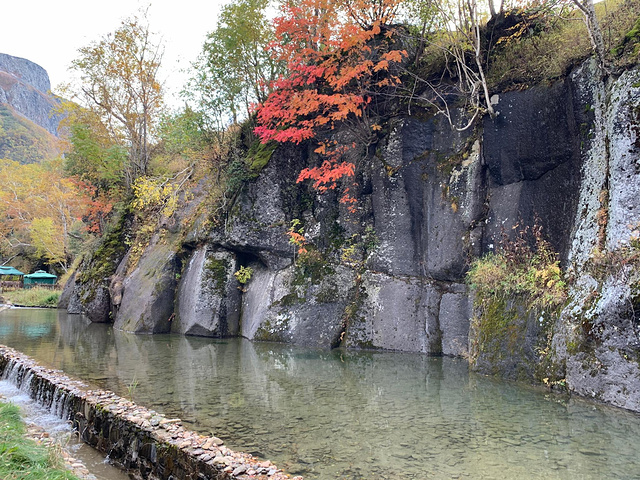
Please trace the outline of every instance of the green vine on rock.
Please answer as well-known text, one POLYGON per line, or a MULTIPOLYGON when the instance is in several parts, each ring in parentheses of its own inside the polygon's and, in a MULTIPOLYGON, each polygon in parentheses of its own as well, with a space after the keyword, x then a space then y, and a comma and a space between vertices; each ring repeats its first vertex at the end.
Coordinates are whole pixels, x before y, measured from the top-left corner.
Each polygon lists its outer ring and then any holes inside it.
POLYGON ((239 270, 234 273, 234 276, 239 283, 244 286, 251 278, 253 274, 253 269, 250 267, 241 266, 239 270))

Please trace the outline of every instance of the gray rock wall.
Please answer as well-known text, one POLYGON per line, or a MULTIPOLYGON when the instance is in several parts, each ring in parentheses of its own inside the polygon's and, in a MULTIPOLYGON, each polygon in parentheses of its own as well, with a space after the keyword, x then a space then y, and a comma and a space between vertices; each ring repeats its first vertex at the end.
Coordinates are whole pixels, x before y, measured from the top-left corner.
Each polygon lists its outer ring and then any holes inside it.
POLYGON ((57 135, 60 117, 52 114, 52 109, 58 102, 50 93, 51 86, 47 72, 40 66, 28 60, 0 53, 0 103, 8 104, 17 112, 46 130, 53 135, 57 135))
POLYGON ((171 323, 174 318, 174 301, 177 284, 177 276, 180 271, 180 265, 173 245, 162 242, 155 242, 146 249, 137 266, 123 281, 122 299, 115 317, 114 327, 120 330, 136 333, 167 333, 171 331, 171 323))
POLYGON ((574 75, 582 95, 593 107, 593 122, 590 126, 591 139, 584 153, 585 160, 581 173, 583 178, 579 198, 579 212, 576 216, 570 253, 572 272, 576 278, 570 289, 570 301, 556 322, 552 345, 553 373, 564 378, 569 389, 581 395, 592 397, 631 410, 640 411, 640 311, 639 307, 640 263, 633 258, 638 256, 638 226, 640 222, 640 153, 637 106, 640 102, 640 71, 636 69, 625 73, 619 78, 602 85, 593 81, 593 65, 587 64, 574 75))
POLYGON ((484 118, 475 128, 459 133, 439 118, 394 118, 385 123, 385 133, 368 147, 349 152, 357 168, 353 191, 358 201, 354 212, 338 202, 339 193, 330 191, 322 195, 295 181, 300 171, 319 162, 308 145, 278 147, 266 167, 239 190, 224 222, 206 232, 200 222, 197 235, 186 234, 190 256, 182 257, 177 248, 157 243, 148 248, 135 271, 125 279, 115 327, 134 332, 173 332, 207 336, 240 335, 253 340, 277 341, 319 347, 375 348, 470 357, 474 368, 482 372, 530 380, 535 377, 640 412, 640 380, 639 285, 635 265, 597 276, 592 270, 595 248, 612 251, 635 240, 640 222, 639 133, 640 75, 636 69, 604 84, 589 61, 565 79, 554 84, 497 95, 497 119, 484 118), (496 250, 503 234, 514 235, 515 230, 538 222, 559 256, 572 284, 568 306, 561 312, 530 312, 517 299, 505 299, 501 315, 512 319, 510 332, 492 336, 474 323, 473 298, 464 280, 471 259, 496 250), (287 232, 294 218, 299 221, 308 243, 305 254, 289 243, 287 232), (253 268, 253 276, 241 289, 232 274, 241 266, 253 268), (207 261, 226 264, 214 278, 206 272, 207 261))
POLYGON ((576 210, 576 198, 579 191, 581 159, 580 148, 581 137, 580 133, 581 115, 576 116, 573 95, 574 86, 568 81, 561 81, 549 87, 537 87, 521 92, 509 92, 498 96, 499 100, 496 107, 500 114, 496 119, 485 118, 482 139, 483 160, 488 170, 487 185, 489 189, 487 197, 488 210, 484 238, 484 251, 494 250, 500 240, 502 230, 510 234, 514 224, 533 225, 537 215, 544 230, 545 235, 562 258, 566 258, 571 231, 576 210))
POLYGON ((239 330, 240 304, 241 293, 233 275, 237 269, 237 261, 234 255, 227 251, 212 251, 202 245, 193 252, 181 277, 177 293, 176 315, 171 327, 172 332, 190 335, 222 337, 237 335, 239 330))

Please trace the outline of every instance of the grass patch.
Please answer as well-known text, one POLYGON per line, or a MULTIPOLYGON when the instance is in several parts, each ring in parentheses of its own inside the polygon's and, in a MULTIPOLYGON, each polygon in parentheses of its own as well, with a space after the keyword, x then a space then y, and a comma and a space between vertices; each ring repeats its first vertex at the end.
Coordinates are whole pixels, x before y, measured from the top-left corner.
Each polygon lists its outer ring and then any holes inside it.
MULTIPOLYGON (((582 61, 592 54, 592 50, 587 30, 581 13, 575 10, 569 14, 549 15, 536 20, 532 24, 530 30, 535 33, 522 36, 503 45, 498 45, 490 56, 487 78, 491 90, 499 90, 517 87, 526 87, 546 81, 552 81, 561 78, 582 61)), ((613 62, 617 68, 626 68, 638 62, 636 49, 637 35, 635 28, 640 14, 640 3, 636 0, 609 0, 596 4, 596 13, 599 19, 606 51, 611 52, 613 62)))
POLYGON ((4 292, 2 295, 5 301, 9 302, 15 305, 31 307, 43 307, 56 308, 62 290, 54 290, 35 287, 30 289, 26 289, 4 292))
POLYGON ((37 444, 32 440, 26 437, 26 428, 22 420, 17 406, 5 403, 0 403, 0 477, 4 480, 77 480, 76 476, 64 469, 61 458, 53 451, 37 444))
POLYGON ((530 233, 528 226, 520 229, 513 240, 508 238, 504 232, 498 251, 475 260, 468 273, 468 280, 471 286, 476 292, 476 298, 480 301, 496 298, 508 299, 518 297, 523 299, 529 308, 548 310, 554 310, 565 302, 567 294, 567 286, 563 278, 558 259, 550 244, 542 238, 541 228, 536 224, 530 233))
POLYGON ((470 344, 470 361, 495 374, 505 374, 516 379, 527 380, 533 375, 548 385, 557 385, 562 380, 546 372, 553 370, 552 359, 549 355, 554 320, 567 299, 568 288, 564 280, 557 256, 548 242, 542 238, 542 230, 537 222, 532 228, 526 227, 518 229, 516 224, 514 238, 509 238, 505 231, 497 251, 474 261, 468 274, 468 282, 475 291, 474 314, 471 325, 470 344), (527 331, 532 320, 539 322, 534 356, 527 344, 527 331))

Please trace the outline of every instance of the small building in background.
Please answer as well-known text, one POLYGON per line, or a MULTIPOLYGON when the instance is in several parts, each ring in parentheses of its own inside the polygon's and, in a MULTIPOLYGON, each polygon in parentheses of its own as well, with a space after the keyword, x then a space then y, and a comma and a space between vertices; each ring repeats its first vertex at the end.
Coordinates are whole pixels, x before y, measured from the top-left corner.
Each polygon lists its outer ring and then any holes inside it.
MULTIPOLYGON (((5 277, 3 276, 14 277, 20 277, 24 276, 24 273, 11 266, 0 265, 0 276, 5 277)), ((15 278, 10 278, 13 279, 15 278)))
POLYGON ((54 286, 57 280, 57 276, 46 272, 42 270, 38 270, 35 272, 24 276, 24 288, 31 288, 35 286, 54 286))
POLYGON ((24 273, 11 266, 0 265, 0 291, 4 291, 13 290, 17 289, 22 288, 24 273))

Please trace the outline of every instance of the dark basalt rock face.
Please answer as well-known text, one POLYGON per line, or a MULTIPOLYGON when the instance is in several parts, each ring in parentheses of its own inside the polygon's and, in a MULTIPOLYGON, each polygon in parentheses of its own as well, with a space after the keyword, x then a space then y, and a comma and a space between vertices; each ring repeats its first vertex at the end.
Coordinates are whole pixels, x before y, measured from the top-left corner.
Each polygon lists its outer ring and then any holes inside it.
POLYGON ((569 77, 552 85, 493 96, 498 118, 485 118, 474 128, 459 133, 440 118, 389 118, 380 137, 366 148, 361 146, 348 152, 357 169, 352 191, 357 199, 355 212, 338 202, 338 193, 330 191, 322 195, 295 181, 300 171, 318 161, 309 145, 279 147, 262 170, 239 191, 223 222, 210 228, 199 222, 184 237, 183 248, 168 249, 157 243, 148 247, 135 271, 122 279, 124 290, 116 315, 116 328, 139 332, 172 332, 209 336, 241 335, 248 338, 319 347, 375 348, 469 357, 476 371, 527 380, 541 379, 640 412, 639 336, 636 314, 626 306, 637 304, 638 288, 591 276, 587 267, 590 255, 599 244, 613 250, 634 238, 628 226, 640 222, 636 108, 640 93, 637 70, 605 86, 588 62, 569 77), (570 292, 569 306, 558 312, 531 311, 516 298, 502 304, 503 315, 513 316, 512 334, 498 338, 484 335, 491 329, 477 327, 480 313, 464 280, 471 259, 496 250, 502 237, 537 222, 576 282, 570 292), (299 255, 286 233, 295 218, 304 229, 307 252, 299 255), (242 266, 254 271, 247 283, 241 286, 232 274, 242 266), (600 223, 605 196, 607 225, 600 223), (587 321, 581 306, 590 301, 587 321), (592 301, 594 289, 600 296, 592 301))
POLYGON ((567 256, 580 185, 581 156, 580 147, 581 142, 580 127, 586 120, 583 113, 575 114, 572 83, 567 80, 555 84, 550 87, 537 87, 521 92, 510 92, 500 95, 496 107, 501 114, 494 120, 486 118, 483 127, 483 157, 488 173, 488 220, 484 236, 484 250, 488 251, 499 242, 502 229, 509 232, 516 223, 532 226, 538 218, 544 230, 545 235, 563 259, 567 256))

